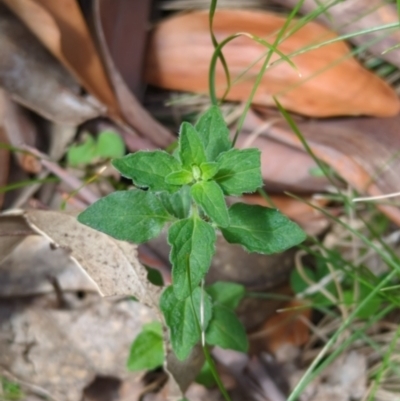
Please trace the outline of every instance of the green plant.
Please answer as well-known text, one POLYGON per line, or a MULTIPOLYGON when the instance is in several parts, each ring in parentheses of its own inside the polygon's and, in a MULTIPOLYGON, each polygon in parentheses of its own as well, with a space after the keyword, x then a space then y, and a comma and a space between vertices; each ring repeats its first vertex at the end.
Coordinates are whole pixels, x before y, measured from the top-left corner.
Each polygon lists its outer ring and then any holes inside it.
POLYGON ((0 377, 0 400, 14 401, 22 399, 24 395, 23 392, 18 384, 11 381, 3 377, 0 377))
POLYGON ((67 164, 74 167, 92 163, 100 159, 105 159, 121 157, 125 154, 125 146, 123 141, 119 135, 112 131, 102 131, 97 138, 95 138, 89 134, 85 134, 83 143, 73 145, 68 149, 67 156, 67 164))
MULTIPOLYGON (((262 184, 260 165, 260 153, 258 149, 234 149, 229 138, 229 132, 219 108, 213 105, 199 120, 195 126, 185 122, 181 125, 178 150, 172 155, 160 150, 154 151, 141 151, 113 160, 112 164, 124 176, 132 180, 136 188, 128 191, 117 191, 97 201, 77 217, 80 222, 120 240, 143 243, 159 235, 164 228, 168 225, 168 242, 171 247, 170 259, 172 266, 173 285, 167 287, 161 295, 160 306, 170 333, 172 347, 179 360, 186 359, 194 346, 200 341, 204 348, 207 344, 244 351, 248 348, 245 332, 233 311, 243 295, 243 287, 227 283, 217 283, 204 289, 203 282, 214 254, 217 231, 230 243, 242 245, 247 251, 270 254, 283 251, 303 241, 306 235, 298 226, 276 210, 260 206, 237 202, 228 207, 224 196, 236 196, 256 191, 262 184)), ((154 332, 147 330, 146 341, 151 337, 155 340, 154 332)))

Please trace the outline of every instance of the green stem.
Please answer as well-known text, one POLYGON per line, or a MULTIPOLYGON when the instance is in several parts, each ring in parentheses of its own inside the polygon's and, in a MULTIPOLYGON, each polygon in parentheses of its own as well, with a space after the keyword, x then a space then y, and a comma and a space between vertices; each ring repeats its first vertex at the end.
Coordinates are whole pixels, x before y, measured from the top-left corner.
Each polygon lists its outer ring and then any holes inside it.
MULTIPOLYGON (((209 352, 207 345, 202 342, 201 344, 204 356, 206 360, 210 367, 211 372, 217 384, 219 389, 223 395, 226 401, 232 401, 219 375, 212 357, 209 352)), ((194 316, 197 328, 199 332, 201 337, 203 337, 203 329, 199 321, 196 311, 193 298, 193 291, 190 274, 190 267, 188 263, 186 272, 188 279, 189 288, 190 292, 190 297, 192 312, 194 316)), ((197 205, 195 209, 197 211, 197 205)), ((194 209, 192 205, 192 210, 194 209)))

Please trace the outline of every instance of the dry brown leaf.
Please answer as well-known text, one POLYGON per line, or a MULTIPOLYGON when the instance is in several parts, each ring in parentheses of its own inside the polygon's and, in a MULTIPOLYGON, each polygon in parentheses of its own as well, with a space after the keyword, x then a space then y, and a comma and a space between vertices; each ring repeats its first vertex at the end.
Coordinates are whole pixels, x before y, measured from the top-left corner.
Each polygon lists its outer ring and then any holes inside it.
POLYGON ((295 346, 297 347, 305 344, 309 340, 310 330, 304 321, 304 319, 309 320, 311 317, 311 309, 303 302, 294 300, 285 304, 282 309, 287 309, 281 312, 277 312, 267 320, 259 331, 251 336, 254 339, 263 340, 265 349, 273 353, 278 352, 281 347, 288 345, 295 346))
POLYGON ((93 15, 96 37, 100 47, 102 55, 120 105, 120 109, 125 121, 142 136, 147 137, 153 141, 158 146, 164 147, 170 144, 175 138, 168 130, 151 117, 151 116, 141 105, 128 88, 120 74, 116 68, 112 59, 110 53, 102 26, 104 18, 102 6, 102 1, 95 0, 93 7, 93 15))
POLYGON ((29 210, 24 212, 18 211, 8 211, 7 215, 19 216, 25 220, 32 230, 50 240, 56 247, 60 247, 70 252, 71 256, 94 283, 102 296, 125 295, 133 295, 141 302, 152 307, 158 307, 158 297, 161 290, 147 281, 147 270, 138 262, 136 255, 136 245, 114 239, 104 234, 79 223, 75 216, 60 212, 52 211, 29 210))
POLYGON ((51 0, 3 0, 22 20, 55 57, 65 66, 88 92, 106 106, 108 115, 125 128, 132 136, 136 136, 135 130, 142 136, 150 138, 159 146, 166 146, 174 140, 172 134, 150 116, 131 93, 117 71, 108 52, 107 46, 103 37, 100 19, 95 17, 97 40, 101 48, 107 71, 97 51, 76 0, 63 0, 55 2, 51 0))
POLYGON ((116 99, 105 72, 102 64, 76 0, 3 0, 29 28, 56 58, 64 65, 85 88, 107 107, 112 115, 117 113, 118 107, 116 99))
MULTIPOLYGON (((339 2, 317 17, 319 20, 341 34, 346 34, 380 27, 387 24, 397 24, 399 21, 396 5, 390 3, 385 0, 348 0, 339 2)), ((400 35, 398 27, 388 30, 371 32, 362 35, 358 35, 350 39, 357 46, 367 46, 368 51, 377 57, 385 60, 400 68, 400 49, 398 48, 386 53, 386 51, 391 48, 397 46, 400 40, 400 35)), ((333 4, 331 0, 326 0, 317 2, 314 0, 305 0, 301 7, 301 12, 306 14, 316 10, 320 4, 333 4)), ((298 3, 298 0, 277 0, 278 5, 286 5, 292 8, 298 3)))
MULTIPOLYGON (((4 112, 2 122, 4 132, 7 138, 7 142, 11 145, 18 148, 22 145, 35 145, 37 138, 37 131, 35 126, 31 120, 27 116, 23 108, 11 100, 9 95, 4 91, 0 89, 0 107, 4 112)), ((13 156, 15 157, 20 167, 25 171, 29 173, 36 174, 41 171, 41 165, 37 158, 30 154, 19 152, 14 152, 13 156)))
POLYGON ((149 18, 152 2, 149 0, 143 0, 138 2, 121 0, 101 0, 100 5, 101 22, 107 47, 116 67, 127 86, 134 95, 140 100, 144 93, 144 84, 142 78, 143 64, 147 39, 149 18), (126 38, 135 38, 135 40, 126 40, 126 38))
MULTIPOLYGON (((0 297, 9 297, 30 296, 34 295, 54 292, 53 279, 56 279, 60 287, 64 291, 87 291, 93 293, 97 292, 96 288, 93 284, 69 256, 68 252, 61 248, 57 248, 51 247, 48 240, 39 235, 29 235, 23 239, 7 257, 4 261, 0 261, 0 297)), ((0 217, 0 234, 3 230, 4 224, 4 217, 0 217)))
MULTIPOLYGON (((265 73, 254 98, 254 104, 269 106, 275 105, 273 98, 274 94, 285 108, 304 115, 322 117, 342 115, 359 115, 392 116, 400 111, 400 102, 395 92, 382 80, 362 67, 350 54, 350 48, 345 42, 339 41, 290 58, 296 65, 297 71, 285 62, 270 66, 265 73)), ((158 25, 153 32, 150 41, 145 73, 145 79, 151 84, 169 89, 204 93, 208 92, 208 69, 213 50, 209 32, 208 11, 197 11, 176 16, 168 19, 158 25)), ((236 10, 218 10, 215 15, 213 29, 219 42, 230 35, 239 32, 248 32, 259 36, 271 43, 275 40, 277 33, 286 22, 286 18, 262 11, 236 10)), ((225 46, 223 52, 234 80, 266 52, 266 48, 243 36, 225 46)), ((310 45, 337 38, 336 34, 316 23, 310 22, 283 41, 277 48, 287 55, 310 45)), ((247 100, 263 61, 258 61, 230 90, 227 99, 242 101, 247 100)), ((217 95, 221 96, 225 90, 226 82, 222 66, 218 63, 216 75, 217 95)), ((273 54, 271 61, 276 61, 280 56, 273 54)))
POLYGON ((101 112, 101 108, 83 97, 79 96, 79 88, 73 79, 51 54, 46 51, 31 33, 4 5, 0 4, 0 84, 10 95, 12 99, 35 111, 49 120, 71 125, 76 125, 88 119, 98 116, 101 112))
MULTIPOLYGON (((398 173, 400 166, 399 152, 400 146, 400 137, 398 128, 400 124, 400 116, 389 118, 356 118, 336 119, 320 121, 306 121, 297 123, 297 126, 315 155, 330 166, 353 187, 360 193, 375 196, 397 193, 400 187, 400 182, 398 173)), ((263 134, 286 145, 304 149, 301 141, 293 132, 286 122, 282 121, 264 131, 263 134)), ((390 205, 390 198, 382 203, 377 203, 380 210, 393 220, 396 224, 400 224, 400 209, 396 204, 390 205)), ((251 130, 263 123, 254 113, 249 113, 246 125, 251 130)))

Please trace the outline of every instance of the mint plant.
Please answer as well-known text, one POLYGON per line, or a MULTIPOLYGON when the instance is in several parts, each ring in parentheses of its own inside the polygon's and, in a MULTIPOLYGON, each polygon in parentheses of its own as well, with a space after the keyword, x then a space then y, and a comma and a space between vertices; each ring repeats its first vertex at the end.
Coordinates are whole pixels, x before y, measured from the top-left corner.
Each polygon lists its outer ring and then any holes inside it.
MULTIPOLYGON (((236 284, 220 283, 204 288, 202 284, 210 266, 215 250, 217 231, 230 243, 242 245, 247 251, 270 254, 283 251, 303 241, 306 237, 300 227, 276 210, 238 202, 228 208, 225 196, 238 196, 256 191, 262 185, 260 151, 256 149, 233 149, 229 136, 229 131, 218 108, 214 105, 200 119, 195 126, 185 122, 181 125, 178 150, 172 155, 164 151, 139 151, 114 160, 112 164, 124 176, 132 180, 136 189, 115 192, 97 201, 77 217, 80 222, 120 240, 143 243, 159 235, 163 229, 168 228, 167 240, 171 248, 170 256, 173 284, 165 289, 160 298, 160 307, 169 330, 173 350, 180 361, 186 359, 195 345, 201 340, 204 347, 208 344, 243 351, 247 350, 247 341, 244 329, 233 311, 244 294, 244 288, 236 284)), ((148 329, 147 334, 136 340, 142 348, 146 342, 159 351, 160 335, 148 329)), ((134 355, 140 347, 136 346, 131 351, 134 355)))

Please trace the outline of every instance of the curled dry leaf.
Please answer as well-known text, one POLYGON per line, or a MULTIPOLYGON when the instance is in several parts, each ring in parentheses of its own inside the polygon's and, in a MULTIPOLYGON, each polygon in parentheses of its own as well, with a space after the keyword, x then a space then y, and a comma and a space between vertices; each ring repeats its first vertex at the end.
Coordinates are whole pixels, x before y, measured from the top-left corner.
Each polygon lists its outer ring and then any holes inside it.
POLYGON ((139 2, 135 2, 122 0, 103 0, 99 3, 100 11, 100 17, 105 41, 111 57, 115 65, 124 81, 135 96, 141 99, 144 87, 142 77, 143 64, 148 32, 149 17, 151 10, 151 0, 143 0, 139 2), (135 40, 126 40, 126 37, 135 38, 135 40))
MULTIPOLYGON (((309 116, 322 117, 344 115, 359 115, 392 116, 400 111, 400 102, 395 92, 382 80, 362 67, 351 55, 349 46, 343 40, 289 57, 295 63, 297 70, 284 61, 269 66, 264 75, 254 98, 254 104, 269 106, 275 105, 273 97, 276 96, 283 106, 289 110, 309 116)), ((207 11, 198 11, 172 17, 159 24, 154 30, 150 39, 145 76, 148 83, 168 89, 206 93, 208 89, 208 72, 210 60, 214 49, 210 39, 208 15, 207 11)), ((232 87, 226 99, 241 101, 247 100, 263 61, 258 59, 266 54, 268 49, 246 37, 240 36, 225 46, 223 52, 233 80, 250 68, 232 87)), ((262 11, 236 10, 220 10, 216 12, 213 26, 214 32, 219 42, 236 32, 247 32, 258 36, 272 44, 280 30, 286 22, 286 18, 262 11)), ((311 21, 281 42, 278 49, 285 54, 289 55, 328 40, 336 39, 338 35, 316 23, 311 21)), ((226 81, 222 65, 218 63, 216 71, 216 86, 217 94, 220 98, 226 89, 226 81)), ((276 61, 281 57, 274 53, 270 62, 276 61)))
POLYGON ((113 85, 120 107, 124 120, 129 126, 136 130, 142 135, 152 140, 158 146, 164 147, 170 144, 174 139, 173 135, 164 127, 151 117, 151 116, 141 105, 136 98, 130 91, 127 86, 116 67, 110 53, 103 28, 103 23, 105 18, 101 0, 95 0, 93 6, 93 16, 96 36, 103 56, 108 73, 113 85))
POLYGON ((12 99, 33 110, 46 118, 63 124, 76 125, 88 119, 98 116, 102 110, 79 95, 79 87, 68 73, 41 45, 31 33, 4 5, 0 4, 0 84, 10 95, 12 99))
MULTIPOLYGON (((27 116, 23 108, 11 100, 9 95, 4 91, 0 89, 0 108, 3 112, 3 115, 0 121, 7 139, 6 142, 15 147, 19 147, 24 144, 33 146, 36 142, 37 136, 37 131, 35 126, 31 120, 27 116)), ((31 154, 19 152, 14 152, 14 156, 18 162, 19 166, 25 171, 29 173, 36 174, 41 171, 41 166, 39 160, 31 154)))
POLYGON ((50 0, 3 0, 37 37, 40 41, 68 70, 88 92, 92 94, 109 109, 112 115, 118 108, 117 102, 105 72, 100 58, 95 47, 80 9, 76 0, 60 0, 56 1, 50 0))
POLYGON ((62 0, 58 1, 48 0, 3 0, 10 7, 43 44, 77 80, 84 88, 107 108, 108 115, 127 130, 131 136, 136 136, 135 130, 142 136, 151 138, 159 146, 166 146, 174 140, 172 134, 150 116, 131 93, 115 67, 108 51, 107 45, 102 32, 102 24, 99 13, 100 4, 94 4, 95 15, 94 20, 96 39, 102 51, 102 56, 105 61, 105 66, 97 50, 76 0, 62 0))

